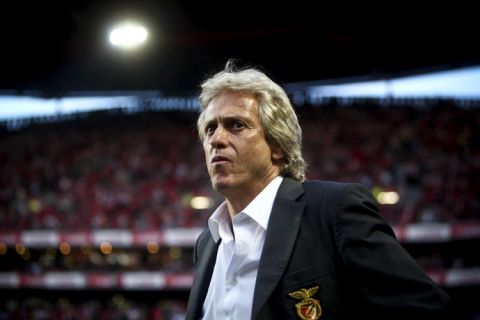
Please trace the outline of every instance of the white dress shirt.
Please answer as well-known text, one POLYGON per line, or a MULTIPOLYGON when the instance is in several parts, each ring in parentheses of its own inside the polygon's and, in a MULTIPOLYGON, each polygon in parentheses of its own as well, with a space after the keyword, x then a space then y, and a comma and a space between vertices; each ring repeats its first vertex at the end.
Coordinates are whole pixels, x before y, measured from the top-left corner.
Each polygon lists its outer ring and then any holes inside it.
POLYGON ((216 262, 207 294, 203 307, 204 320, 228 320, 232 319, 245 320, 251 317, 253 298, 260 257, 264 245, 267 227, 276 194, 283 178, 279 175, 269 183, 247 206, 244 210, 239 213, 230 221, 226 202, 222 203, 215 211, 209 219, 208 226, 215 242, 222 240, 218 249, 216 262))

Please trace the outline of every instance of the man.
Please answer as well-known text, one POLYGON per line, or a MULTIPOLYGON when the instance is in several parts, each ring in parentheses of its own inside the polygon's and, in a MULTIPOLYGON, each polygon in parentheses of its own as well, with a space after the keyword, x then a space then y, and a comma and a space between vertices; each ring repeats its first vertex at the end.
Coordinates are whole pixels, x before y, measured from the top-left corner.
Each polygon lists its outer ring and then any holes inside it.
POLYGON ((206 163, 213 188, 225 197, 225 202, 218 207, 208 221, 208 228, 198 238, 194 255, 196 273, 188 304, 187 319, 417 319, 428 319, 443 316, 449 300, 448 296, 423 272, 395 238, 393 231, 380 216, 370 193, 360 185, 315 181, 305 182, 305 164, 301 154, 302 133, 295 113, 284 90, 262 73, 254 69, 234 70, 230 62, 226 68, 203 83, 200 98, 201 111, 197 125, 205 153, 206 163))

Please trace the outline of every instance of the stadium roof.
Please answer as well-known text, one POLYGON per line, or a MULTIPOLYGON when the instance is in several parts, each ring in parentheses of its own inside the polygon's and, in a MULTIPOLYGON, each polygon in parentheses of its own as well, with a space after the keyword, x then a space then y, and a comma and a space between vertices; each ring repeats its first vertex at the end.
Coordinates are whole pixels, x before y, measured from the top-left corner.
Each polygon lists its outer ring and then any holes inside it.
MULTIPOLYGON (((284 84, 285 90, 293 97, 295 105, 301 105, 307 101, 313 104, 317 103, 323 99, 334 98, 412 99, 444 99, 480 101, 480 66, 477 66, 404 77, 378 80, 354 79, 341 79, 284 84)), ((159 109, 183 109, 196 110, 198 106, 197 96, 172 97, 164 96, 159 92, 152 91, 124 92, 77 92, 67 97, 46 99, 42 97, 34 96, 2 95, 0 91, 0 121, 6 121, 26 118, 59 116, 94 110, 127 108, 132 109, 140 109, 144 107, 147 99, 150 107, 155 106, 159 109)))
POLYGON ((217 2, 176 0, 108 0, 102 1, 85 0, 81 1, 9 1, 3 4, 0 13, 0 36, 2 43, 0 58, 0 89, 20 94, 34 90, 47 97, 60 97, 74 91, 160 90, 167 95, 195 91, 204 77, 222 67, 228 58, 237 58, 244 64, 260 67, 280 83, 364 76, 381 79, 408 75, 426 71, 443 70, 480 64, 480 55, 476 9, 456 2, 444 7, 431 5, 426 10, 406 4, 389 4, 387 8, 373 11, 362 3, 356 6, 341 4, 333 8, 314 1, 274 2, 266 1, 217 2), (126 53, 117 52, 107 44, 108 32, 113 22, 128 18, 144 22, 149 32, 148 42, 142 50, 126 53))

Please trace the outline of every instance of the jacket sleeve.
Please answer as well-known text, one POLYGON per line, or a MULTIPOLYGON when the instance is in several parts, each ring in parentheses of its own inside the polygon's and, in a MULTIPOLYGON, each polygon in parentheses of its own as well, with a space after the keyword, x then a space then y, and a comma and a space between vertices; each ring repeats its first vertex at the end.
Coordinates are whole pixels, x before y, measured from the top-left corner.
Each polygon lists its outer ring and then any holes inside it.
POLYGON ((334 208, 334 234, 337 245, 348 279, 349 284, 361 299, 358 305, 365 304, 378 318, 399 319, 437 319, 447 317, 449 298, 447 294, 433 282, 397 240, 390 226, 380 215, 378 209, 370 192, 360 184, 347 184, 343 193, 339 196, 334 208))
POLYGON ((210 281, 210 277, 213 270, 214 262, 214 257, 216 253, 216 250, 208 250, 209 243, 213 245, 213 239, 211 239, 208 229, 205 229, 200 235, 197 240, 195 245, 193 258, 195 271, 195 276, 189 296, 186 316, 186 320, 200 319, 202 316, 202 308, 205 297, 210 281))
POLYGON ((210 230, 206 229, 202 231, 202 232, 198 237, 195 244, 194 248, 193 257, 193 261, 194 267, 196 270, 199 259, 200 255, 201 256, 204 249, 209 238, 209 231, 210 230))

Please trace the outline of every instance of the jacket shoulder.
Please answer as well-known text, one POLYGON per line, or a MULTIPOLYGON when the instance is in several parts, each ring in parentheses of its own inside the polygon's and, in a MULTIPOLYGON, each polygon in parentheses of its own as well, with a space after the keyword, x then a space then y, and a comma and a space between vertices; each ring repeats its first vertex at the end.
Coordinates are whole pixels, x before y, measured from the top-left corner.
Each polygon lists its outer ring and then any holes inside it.
POLYGON ((363 185, 359 183, 344 182, 328 181, 315 180, 311 180, 303 183, 303 187, 306 194, 312 194, 318 197, 323 196, 330 199, 337 199, 347 194, 353 194, 358 193, 366 195, 371 195, 371 192, 363 185))
POLYGON ((197 250, 202 250, 207 244, 209 240, 213 241, 210 231, 207 227, 206 229, 204 229, 198 237, 196 241, 196 246, 197 250))
POLYGON ((194 248, 194 264, 196 265, 197 262, 202 253, 207 245, 209 241, 213 241, 209 228, 205 228, 198 237, 194 248))

